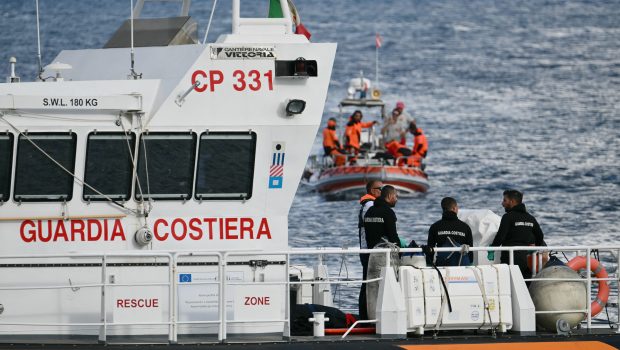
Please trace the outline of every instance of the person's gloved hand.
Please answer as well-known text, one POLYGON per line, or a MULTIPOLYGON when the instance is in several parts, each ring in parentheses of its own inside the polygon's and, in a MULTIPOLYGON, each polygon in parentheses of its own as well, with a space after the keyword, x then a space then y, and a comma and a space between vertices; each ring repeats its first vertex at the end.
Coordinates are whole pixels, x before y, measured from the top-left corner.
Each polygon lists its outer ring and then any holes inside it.
POLYGON ((401 238, 399 238, 400 240, 400 247, 403 248, 407 248, 408 246, 408 244, 405 239, 401 238))
POLYGON ((488 251, 487 254, 487 259, 490 261, 494 261, 495 259, 495 252, 493 251, 488 251))

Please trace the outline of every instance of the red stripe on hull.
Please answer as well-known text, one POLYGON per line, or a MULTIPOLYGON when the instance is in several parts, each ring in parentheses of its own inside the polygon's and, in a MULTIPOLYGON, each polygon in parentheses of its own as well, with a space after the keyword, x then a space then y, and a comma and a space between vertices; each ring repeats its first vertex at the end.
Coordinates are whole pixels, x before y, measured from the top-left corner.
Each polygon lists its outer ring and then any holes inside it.
POLYGON ((417 168, 401 167, 383 167, 379 166, 375 167, 346 166, 344 167, 335 167, 324 170, 319 177, 316 187, 319 192, 327 195, 331 195, 345 193, 356 193, 360 194, 365 193, 365 185, 370 180, 380 180, 387 184, 393 185, 402 192, 410 193, 417 192, 426 192, 429 187, 426 174, 417 168))
MULTIPOLYGON (((349 181, 349 182, 333 184, 333 185, 318 186, 318 190, 320 193, 329 192, 358 191, 365 193, 366 189, 365 188, 367 181, 349 181)), ((414 184, 409 182, 401 181, 391 181, 382 181, 386 184, 391 185, 401 190, 405 189, 405 192, 420 192, 425 193, 428 189, 428 187, 420 184, 414 184)))

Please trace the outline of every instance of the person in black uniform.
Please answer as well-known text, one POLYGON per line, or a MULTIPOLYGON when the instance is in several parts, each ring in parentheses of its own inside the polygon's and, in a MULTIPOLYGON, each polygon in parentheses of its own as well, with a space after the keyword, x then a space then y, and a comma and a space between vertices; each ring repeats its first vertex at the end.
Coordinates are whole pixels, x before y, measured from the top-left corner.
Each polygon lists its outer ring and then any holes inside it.
POLYGON ((397 217, 392 209, 396 204, 398 199, 398 195, 396 189, 390 185, 384 185, 381 190, 381 195, 374 200, 374 205, 368 209, 364 217, 364 225, 367 247, 372 248, 382 241, 383 238, 390 242, 400 246, 400 239, 397 233, 396 226, 397 217))
MULTIPOLYGON (((383 185, 382 180, 370 180, 366 185, 366 194, 360 198, 360 209, 358 215, 358 234, 360 249, 367 249, 364 227, 364 215, 369 208, 373 206, 374 202, 378 196, 380 196, 383 185)), ((360 319, 368 320, 366 304, 366 284, 364 283, 360 286, 359 303, 359 313, 360 319)), ((363 279, 367 280, 367 272, 368 268, 369 254, 360 254, 360 259, 363 270, 363 279)))
MULTIPOLYGON (((541 246, 546 246, 543 233, 536 219, 526 211, 526 207, 522 202, 523 194, 516 190, 507 190, 503 192, 503 198, 502 205, 505 209, 506 213, 502 217, 498 231, 491 245, 492 247, 505 246, 528 246, 532 245, 541 246)), ((514 263, 518 265, 524 278, 530 278, 531 271, 527 264, 528 251, 514 251, 514 263)), ((502 252, 501 259, 501 263, 509 263, 509 252, 502 252)), ((494 260, 494 251, 489 251, 488 256, 489 260, 494 260)))
MULTIPOLYGON (((436 222, 429 228, 427 245, 430 247, 456 247, 464 245, 473 246, 473 241, 471 228, 464 222, 458 219, 458 205, 456 200, 451 197, 444 197, 441 202, 441 207, 443 211, 442 219, 436 222)), ((437 255, 437 266, 448 266, 469 265, 473 260, 473 253, 470 252, 467 256, 462 258, 458 252, 451 253, 445 252, 437 255)))

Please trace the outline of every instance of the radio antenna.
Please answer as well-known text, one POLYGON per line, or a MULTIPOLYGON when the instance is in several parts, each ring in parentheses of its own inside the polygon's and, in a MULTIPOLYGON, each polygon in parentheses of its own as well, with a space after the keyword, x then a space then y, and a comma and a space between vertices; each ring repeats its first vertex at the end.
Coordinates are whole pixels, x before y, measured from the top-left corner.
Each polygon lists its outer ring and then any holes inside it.
POLYGON ((37 54, 38 64, 38 79, 42 81, 44 80, 42 76, 43 72, 42 64, 41 45, 40 35, 39 14, 39 1, 35 0, 36 12, 36 18, 37 38, 38 50, 37 54))
POLYGON ((129 77, 135 80, 137 79, 141 79, 143 74, 139 74, 135 72, 134 67, 135 63, 134 40, 134 11, 133 0, 130 0, 130 43, 131 47, 130 52, 131 62, 130 71, 130 75, 129 77))
POLYGON ((217 0, 214 0, 208 24, 205 34, 202 44, 205 44, 207 40, 207 38, 210 28, 214 13, 216 5, 217 5, 217 0))

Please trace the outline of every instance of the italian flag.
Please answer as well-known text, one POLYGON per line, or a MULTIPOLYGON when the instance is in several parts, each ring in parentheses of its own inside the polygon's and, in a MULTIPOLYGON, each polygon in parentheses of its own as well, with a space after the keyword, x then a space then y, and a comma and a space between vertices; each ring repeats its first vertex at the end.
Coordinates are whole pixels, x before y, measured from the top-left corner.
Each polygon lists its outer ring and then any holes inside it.
POLYGON ((301 22, 301 20, 296 8, 292 1, 293 0, 270 0, 268 18, 284 18, 280 1, 288 1, 288 4, 291 11, 291 16, 293 21, 295 25, 295 33, 303 35, 310 41, 311 34, 305 27, 301 22))

